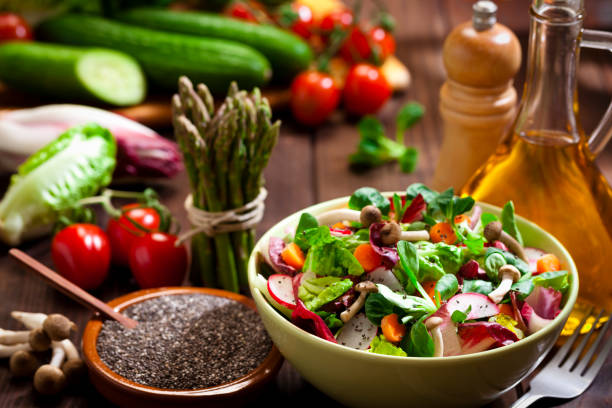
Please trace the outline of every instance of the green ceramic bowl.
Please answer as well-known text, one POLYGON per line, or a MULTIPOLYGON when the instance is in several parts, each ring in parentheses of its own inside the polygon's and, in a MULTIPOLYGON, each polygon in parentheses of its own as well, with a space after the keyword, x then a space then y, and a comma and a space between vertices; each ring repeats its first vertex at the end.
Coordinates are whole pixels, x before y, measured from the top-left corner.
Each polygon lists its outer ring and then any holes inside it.
MULTIPOLYGON (((320 390, 341 403, 357 407, 439 407, 460 406, 473 407, 492 401, 524 379, 542 360, 557 339, 577 297, 578 289, 578 278, 575 265, 568 252, 557 239, 534 224, 519 216, 517 221, 526 245, 541 248, 558 256, 563 267, 571 272, 571 284, 567 300, 561 312, 550 325, 525 339, 508 346, 470 355, 438 358, 399 357, 372 354, 328 342, 306 332, 295 326, 272 306, 264 296, 266 280, 258 273, 258 265, 267 249, 267 244, 271 236, 284 236, 286 228, 296 226, 301 213, 307 211, 314 215, 345 206, 348 201, 348 196, 309 207, 282 220, 267 232, 257 244, 249 261, 248 275, 251 292, 266 329, 282 354, 299 372, 304 378, 320 390)), ((490 205, 479 203, 483 210, 499 215, 502 209, 490 205)))

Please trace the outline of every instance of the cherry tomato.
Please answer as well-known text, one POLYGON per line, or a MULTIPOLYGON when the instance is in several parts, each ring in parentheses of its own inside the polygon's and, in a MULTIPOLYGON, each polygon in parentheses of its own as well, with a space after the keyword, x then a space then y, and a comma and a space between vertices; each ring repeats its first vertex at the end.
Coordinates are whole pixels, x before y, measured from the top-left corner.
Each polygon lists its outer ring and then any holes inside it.
POLYGON ((371 54, 371 50, 368 36, 357 26, 353 26, 350 31, 347 37, 340 48, 340 54, 347 62, 355 62, 367 60, 371 54))
POLYGON ((187 266, 187 252, 184 245, 174 246, 177 239, 175 235, 159 232, 151 232, 137 239, 133 244, 130 251, 129 262, 130 268, 134 277, 141 288, 148 288, 166 286, 176 286, 181 284, 184 278, 187 266))
POLYGON ((255 16, 252 12, 250 7, 247 4, 239 2, 234 2, 225 10, 225 14, 234 18, 248 21, 253 22, 259 22, 255 16))
POLYGON ((139 237, 144 236, 146 232, 138 228, 129 221, 128 218, 132 220, 147 230, 158 230, 160 223, 160 218, 158 212, 151 208, 139 208, 140 204, 134 203, 121 207, 124 212, 118 219, 110 219, 107 226, 107 233, 110 241, 113 264, 126 267, 129 266, 129 257, 130 249, 134 241, 139 237))
POLYGON ((353 66, 347 76, 343 96, 344 106, 348 112, 360 115, 371 114, 377 112, 385 103, 389 98, 391 94, 391 89, 385 78, 377 67, 370 64, 362 63, 353 66))
POLYGON ((53 239, 51 249, 53 262, 58 272, 64 277, 78 286, 86 290, 96 289, 104 281, 108 274, 111 252, 108 238, 102 229, 96 225, 90 224, 73 224, 58 232, 53 239))
POLYGON ((9 13, 0 13, 0 42, 5 41, 9 41, 20 40, 29 41, 33 39, 32 31, 27 22, 21 17, 15 14, 9 13))
POLYGON ((309 125, 316 125, 325 121, 338 105, 340 97, 340 91, 330 75, 317 71, 305 71, 296 76, 293 81, 291 87, 291 106, 294 117, 301 123, 309 125))
POLYGON ((341 29, 346 29, 352 25, 353 19, 353 15, 351 11, 347 9, 335 11, 327 15, 320 21, 319 26, 320 31, 324 34, 329 34, 337 27, 341 29))
POLYGON ((387 57, 395 53, 396 45, 395 40, 392 34, 380 27, 373 27, 369 33, 369 36, 371 41, 371 45, 375 51, 379 62, 383 62, 387 57))

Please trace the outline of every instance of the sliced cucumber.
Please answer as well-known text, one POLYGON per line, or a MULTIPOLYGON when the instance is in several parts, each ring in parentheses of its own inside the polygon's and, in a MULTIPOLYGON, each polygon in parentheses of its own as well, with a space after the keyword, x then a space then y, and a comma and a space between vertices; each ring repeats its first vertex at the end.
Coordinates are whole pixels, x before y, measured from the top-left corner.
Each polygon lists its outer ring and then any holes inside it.
POLYGON ((119 106, 133 105, 142 102, 146 93, 146 80, 138 62, 125 53, 101 48, 89 48, 43 43, 12 42, 0 45, 0 80, 18 89, 59 99, 98 102, 119 106))

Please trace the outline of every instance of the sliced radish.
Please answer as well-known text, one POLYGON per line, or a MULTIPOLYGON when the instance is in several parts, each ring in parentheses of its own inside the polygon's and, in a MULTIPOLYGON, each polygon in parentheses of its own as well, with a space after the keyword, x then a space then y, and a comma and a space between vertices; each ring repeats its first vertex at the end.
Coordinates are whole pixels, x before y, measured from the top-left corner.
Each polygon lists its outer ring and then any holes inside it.
POLYGON ((532 273, 538 272, 537 271, 537 262, 539 258, 546 254, 546 252, 538 248, 530 247, 525 247, 524 250, 526 256, 529 262, 529 268, 532 273))
POLYGON ((292 278, 289 275, 275 274, 269 277, 267 283, 268 292, 278 303, 290 309, 294 309, 296 306, 296 301, 294 293, 292 278))
POLYGON ((457 334, 457 326, 453 321, 447 307, 449 303, 446 303, 439 308, 432 316, 443 318, 443 322, 439 326, 442 336, 443 352, 443 356, 449 356, 460 355, 462 350, 458 335, 457 334))
POLYGON ((393 272, 393 271, 384 267, 379 267, 368 274, 369 280, 375 283, 379 283, 385 285, 390 289, 395 292, 404 291, 403 287, 393 272))
POLYGON ((337 338, 338 343, 345 346, 360 350, 367 350, 370 344, 376 335, 378 328, 368 319, 364 313, 359 313, 347 322, 338 333, 337 338))
POLYGON ((464 312, 469 308, 471 309, 467 315, 466 320, 478 319, 493 316, 499 314, 499 307, 486 296, 478 293, 464 293, 453 296, 447 303, 447 308, 450 315, 457 310, 464 312))

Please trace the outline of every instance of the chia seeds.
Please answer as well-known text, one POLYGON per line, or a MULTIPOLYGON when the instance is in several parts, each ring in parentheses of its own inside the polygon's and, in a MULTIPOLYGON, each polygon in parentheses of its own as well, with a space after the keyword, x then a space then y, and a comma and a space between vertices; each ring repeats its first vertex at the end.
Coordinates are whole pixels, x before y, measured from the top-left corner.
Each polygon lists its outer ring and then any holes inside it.
POLYGON ((135 329, 127 329, 116 321, 106 320, 97 340, 97 350, 103 362, 114 372, 134 382, 153 387, 176 390, 205 388, 233 381, 245 375, 260 365, 270 351, 272 343, 255 311, 236 301, 220 297, 202 294, 183 294, 157 297, 134 305, 124 310, 125 315, 140 322, 135 329))

